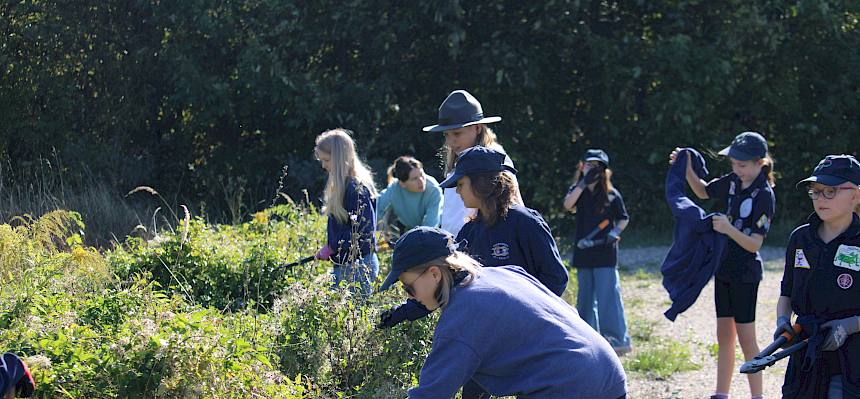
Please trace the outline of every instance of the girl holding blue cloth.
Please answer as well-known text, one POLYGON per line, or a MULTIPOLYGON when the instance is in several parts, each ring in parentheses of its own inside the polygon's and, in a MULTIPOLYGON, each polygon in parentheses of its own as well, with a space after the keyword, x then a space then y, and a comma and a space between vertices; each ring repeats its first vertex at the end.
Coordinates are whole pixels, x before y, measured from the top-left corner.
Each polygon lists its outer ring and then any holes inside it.
MULTIPOLYGON (((712 399, 728 399, 735 368, 735 345, 738 340, 746 360, 752 359, 759 351, 755 330, 755 317, 758 287, 762 277, 762 259, 758 252, 770 227, 775 210, 773 163, 766 140, 757 132, 743 132, 735 137, 731 144, 718 153, 731 159, 732 172, 706 183, 694 172, 689 157, 687 161, 686 180, 693 192, 701 199, 718 198, 726 214, 712 217, 713 230, 729 237, 728 243, 714 279, 718 350, 717 385, 712 399)), ((761 372, 747 375, 752 399, 762 398, 763 384, 761 372)), ((670 153, 670 163, 674 163, 679 149, 670 153)))

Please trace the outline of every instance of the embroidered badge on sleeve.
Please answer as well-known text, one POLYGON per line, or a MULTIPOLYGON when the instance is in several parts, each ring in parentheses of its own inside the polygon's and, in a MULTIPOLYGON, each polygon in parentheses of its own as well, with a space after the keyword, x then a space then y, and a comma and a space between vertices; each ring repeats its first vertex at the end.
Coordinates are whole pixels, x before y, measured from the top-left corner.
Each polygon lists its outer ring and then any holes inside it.
POLYGON ((797 268, 810 269, 810 266, 808 262, 802 249, 796 249, 795 252, 795 258, 794 267, 797 268))

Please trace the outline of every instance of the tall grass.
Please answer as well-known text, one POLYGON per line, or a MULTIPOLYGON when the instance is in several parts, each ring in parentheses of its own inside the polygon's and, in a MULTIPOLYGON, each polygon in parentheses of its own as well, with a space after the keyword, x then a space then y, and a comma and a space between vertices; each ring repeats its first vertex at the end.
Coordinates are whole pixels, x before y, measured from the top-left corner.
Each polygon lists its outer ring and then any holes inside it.
POLYGON ((57 157, 53 159, 39 158, 28 170, 12 170, 10 163, 4 159, 0 163, 0 222, 11 222, 20 217, 36 219, 55 210, 68 209, 78 210, 84 220, 88 221, 83 237, 87 244, 103 247, 133 232, 138 225, 147 225, 145 215, 151 215, 155 207, 153 201, 142 201, 124 197, 126 192, 119 192, 91 173, 70 176, 57 157))

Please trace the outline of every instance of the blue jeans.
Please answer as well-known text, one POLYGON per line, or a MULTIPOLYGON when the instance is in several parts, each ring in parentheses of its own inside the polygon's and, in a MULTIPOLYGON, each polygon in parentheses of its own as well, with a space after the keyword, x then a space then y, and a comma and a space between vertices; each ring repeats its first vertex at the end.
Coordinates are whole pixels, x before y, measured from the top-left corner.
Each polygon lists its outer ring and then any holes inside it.
POLYGON ((355 283, 359 283, 362 295, 369 296, 372 292, 372 288, 371 283, 376 280, 379 270, 379 263, 377 254, 373 253, 365 257, 360 260, 341 265, 335 264, 332 272, 333 276, 333 289, 336 289, 343 282, 348 284, 355 283))
POLYGON ((595 330, 605 337, 613 347, 628 347, 631 343, 627 330, 623 303, 621 297, 621 290, 619 276, 616 267, 600 267, 598 268, 577 268, 578 290, 576 308, 581 317, 585 321, 595 330))
POLYGON ((827 399, 843 399, 842 374, 832 376, 829 383, 828 390, 827 399))

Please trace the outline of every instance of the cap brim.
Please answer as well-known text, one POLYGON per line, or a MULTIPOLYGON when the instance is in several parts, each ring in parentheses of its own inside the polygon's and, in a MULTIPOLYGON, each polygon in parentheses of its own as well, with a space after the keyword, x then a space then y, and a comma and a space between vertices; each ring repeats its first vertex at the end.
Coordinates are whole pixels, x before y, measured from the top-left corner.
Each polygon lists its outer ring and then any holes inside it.
POLYGON ((463 127, 479 124, 484 124, 493 123, 501 121, 501 117, 493 116, 495 117, 486 117, 480 120, 476 121, 457 124, 443 125, 432 125, 422 128, 422 131, 427 132, 442 132, 447 130, 451 130, 463 127))
POLYGON ((451 188, 456 187, 457 183, 458 180, 464 176, 455 172, 455 173, 450 176, 444 180, 439 184, 440 188, 451 188))
POLYGON ((747 161, 760 158, 758 156, 734 149, 730 146, 729 146, 718 152, 719 155, 726 156, 741 161, 747 161))
POLYGON ((584 158, 584 162, 595 161, 597 161, 605 165, 606 165, 606 161, 605 163, 604 160, 598 157, 590 157, 585 159, 584 158))
POLYGON ((830 175, 819 175, 815 176, 812 176, 800 181, 796 184, 796 188, 802 187, 802 185, 815 182, 828 186, 834 187, 839 185, 849 180, 844 178, 830 175))
POLYGON ((386 277, 380 287, 380 291, 384 291, 391 287, 394 283, 398 281, 399 275, 403 272, 399 273, 398 273, 392 270, 386 277))

